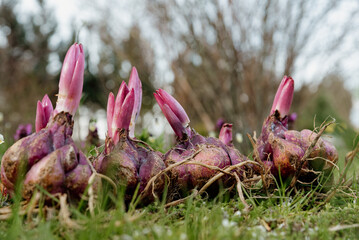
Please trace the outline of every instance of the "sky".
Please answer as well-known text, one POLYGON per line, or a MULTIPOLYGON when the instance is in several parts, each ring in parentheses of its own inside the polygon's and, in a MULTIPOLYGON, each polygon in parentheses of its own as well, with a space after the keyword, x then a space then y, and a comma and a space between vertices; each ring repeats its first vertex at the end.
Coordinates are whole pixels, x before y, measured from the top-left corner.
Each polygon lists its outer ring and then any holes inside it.
MULTIPOLYGON (((112 21, 118 23, 114 25, 119 34, 126 32, 133 22, 141 19, 141 12, 143 9, 137 0, 131 1, 114 0, 104 1, 81 1, 63 0, 59 1, 53 0, 47 0, 46 3, 49 8, 54 10, 54 13, 58 21, 58 39, 54 38, 54 44, 62 39, 67 39, 71 37, 71 26, 74 26, 79 31, 78 38, 79 42, 83 43, 86 50, 90 51, 92 64, 96 64, 98 60, 97 53, 99 48, 97 36, 90 34, 86 31, 82 30, 82 26, 91 21, 99 19, 105 11, 98 10, 104 8, 110 4, 116 4, 116 17, 112 21)), ((352 109, 351 120, 354 126, 359 128, 359 93, 357 92, 359 88, 359 79, 357 78, 359 71, 359 50, 349 58, 344 60, 342 59, 343 65, 339 67, 343 69, 342 73, 346 78, 345 86, 357 97, 353 100, 354 105, 352 109)), ((158 40, 154 31, 151 31, 151 23, 147 21, 143 21, 142 28, 144 36, 150 41, 155 50, 155 55, 158 61, 157 68, 157 76, 164 81, 170 82, 173 78, 168 61, 165 60, 167 52, 158 40)), ((299 76, 295 78, 298 89, 302 83, 310 79, 315 79, 315 75, 323 71, 322 60, 319 59, 308 66, 301 68, 301 61, 298 62, 298 68, 301 69, 299 76)), ((21 0, 16 10, 26 19, 26 14, 20 13, 35 12, 39 11, 35 0, 21 0)), ((348 1, 349 4, 344 5, 333 14, 332 21, 340 21, 346 18, 345 12, 347 9, 351 7, 350 3, 356 4, 352 1, 348 1)), ((82 138, 87 135, 88 119, 84 116, 94 114, 82 109, 81 129, 79 133, 82 138)), ((149 127, 156 125, 154 129, 163 129, 163 125, 161 121, 157 121, 151 116, 145 116, 145 121, 149 123, 149 127)), ((104 138, 105 134, 106 124, 103 119, 98 122, 99 127, 100 137, 104 138)), ((58 59, 53 59, 52 71, 56 72, 61 68, 61 64, 58 59)), ((352 51, 358 44, 354 41, 350 41, 344 45, 348 48, 344 51, 352 51)), ((99 112, 94 113, 100 118, 104 118, 104 112, 99 112)), ((167 131, 171 131, 167 124, 166 126, 167 131)), ((154 132, 155 136, 161 132, 154 132)), ((158 108, 155 112, 159 112, 158 108)), ((171 91, 170 87, 167 90, 171 91)))

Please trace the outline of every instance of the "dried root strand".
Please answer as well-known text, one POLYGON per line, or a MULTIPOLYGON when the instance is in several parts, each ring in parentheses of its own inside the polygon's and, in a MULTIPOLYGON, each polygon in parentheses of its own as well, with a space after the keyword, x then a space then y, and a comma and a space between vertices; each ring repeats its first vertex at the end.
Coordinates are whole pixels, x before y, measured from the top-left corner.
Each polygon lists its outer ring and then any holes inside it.
POLYGON ((93 218, 94 216, 94 208, 95 200, 95 196, 93 188, 93 184, 95 180, 96 174, 93 173, 90 177, 88 181, 89 188, 88 189, 89 200, 88 203, 90 213, 93 218))
MULTIPOLYGON (((339 170, 339 166, 332 161, 331 161, 328 159, 321 157, 317 156, 319 157, 309 158, 305 159, 308 161, 311 161, 319 159, 324 161, 329 164, 330 164, 338 170, 339 170)), ((301 170, 304 171, 304 169, 301 170)))
MULTIPOLYGON (((198 154, 203 150, 201 149, 199 149, 190 156, 186 158, 182 161, 172 164, 166 168, 162 170, 150 179, 146 185, 146 186, 139 196, 140 199, 147 195, 144 193, 147 193, 152 186, 152 191, 151 189, 152 195, 154 190, 153 188, 155 187, 155 181, 162 175, 168 172, 174 168, 184 164, 187 162, 189 162, 191 160, 198 154)), ((153 196, 156 197, 156 195, 153 196)))
POLYGON ((346 156, 345 163, 345 168, 343 172, 340 175, 338 182, 334 188, 329 192, 327 197, 323 203, 321 204, 323 205, 331 200, 331 199, 335 194, 341 185, 344 184, 346 177, 348 171, 353 161, 359 152, 359 142, 358 142, 353 151, 349 152, 346 156))
POLYGON ((197 165, 205 167, 209 169, 224 173, 224 174, 228 174, 233 176, 233 174, 229 172, 227 172, 223 169, 216 166, 214 166, 206 164, 199 162, 190 161, 183 164, 193 165, 197 165))
POLYGON ((98 173, 88 158, 86 158, 87 161, 92 171, 92 175, 90 177, 88 181, 88 193, 89 197, 88 204, 90 213, 93 218, 94 214, 95 196, 94 185, 96 178, 97 177, 101 179, 103 179, 110 183, 113 188, 114 194, 117 195, 117 187, 113 180, 107 176, 102 174, 98 173))
POLYGON ((164 205, 165 208, 170 208, 168 207, 176 206, 182 203, 191 198, 195 198, 198 195, 199 191, 195 189, 194 189, 192 194, 184 198, 173 201, 164 205))
POLYGON ((256 162, 258 162, 261 168, 260 167, 260 172, 263 184, 263 186, 268 196, 268 189, 267 182, 265 181, 267 173, 266 173, 264 164, 262 160, 260 159, 258 150, 256 146, 257 146, 250 134, 247 134, 247 136, 249 139, 251 143, 254 150, 253 151, 256 162))
POLYGON ((149 144, 141 140, 133 138, 131 138, 131 141, 144 145, 145 147, 151 151, 155 151, 149 144))
POLYGON ((251 206, 247 204, 247 202, 245 200, 242 189, 242 184, 240 179, 237 173, 235 171, 234 175, 237 182, 237 183, 236 187, 239 195, 239 197, 242 203, 244 204, 245 208, 245 212, 248 212, 251 208, 251 206))
POLYGON ((74 229, 82 229, 84 228, 75 221, 71 219, 71 215, 68 207, 67 200, 67 196, 68 195, 64 194, 60 196, 60 204, 59 219, 60 223, 69 228, 74 229))
POLYGON ((223 170, 221 172, 214 176, 210 179, 208 181, 199 191, 199 194, 201 194, 205 192, 211 185, 222 177, 226 174, 231 175, 233 175, 233 173, 231 173, 233 170, 238 168, 246 164, 250 163, 258 165, 260 164, 251 160, 247 160, 238 164, 230 166, 223 170))
POLYGON ((27 209, 26 214, 28 217, 27 219, 28 223, 29 223, 31 219, 30 216, 34 213, 36 212, 36 208, 42 196, 43 195, 39 192, 36 192, 34 196, 31 199, 27 206, 27 209))
MULTIPOLYGON (((29 201, 22 201, 20 204, 20 208, 18 212, 17 213, 22 216, 23 215, 27 215, 29 216, 34 213, 38 213, 41 211, 40 210, 37 206, 38 203, 42 196, 42 194, 38 192, 37 192, 35 196, 29 201)), ((13 210, 12 206, 8 206, 0 208, 0 220, 6 220, 11 218, 13 214, 13 210)))

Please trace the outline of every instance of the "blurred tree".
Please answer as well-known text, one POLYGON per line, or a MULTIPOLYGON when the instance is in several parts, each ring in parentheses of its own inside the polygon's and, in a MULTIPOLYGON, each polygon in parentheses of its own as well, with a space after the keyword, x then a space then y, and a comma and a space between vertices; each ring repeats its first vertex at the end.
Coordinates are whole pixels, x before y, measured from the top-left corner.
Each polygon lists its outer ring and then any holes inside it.
MULTIPOLYGON (((114 31, 111 31, 108 25, 102 25, 100 29, 100 36, 103 48, 101 49, 100 60, 98 67, 98 74, 108 93, 111 91, 117 92, 122 81, 126 81, 127 83, 132 66, 136 66, 140 78, 142 82, 143 94, 143 99, 142 108, 146 111, 152 108, 154 101, 153 96, 154 88, 152 84, 152 80, 154 73, 154 62, 153 51, 147 41, 142 38, 139 28, 135 25, 130 28, 125 39, 119 40, 114 31)), ((102 102, 103 106, 105 106, 106 102, 102 102)))
POLYGON ((322 82, 317 86, 306 84, 297 92, 295 93, 292 110, 300 113, 296 124, 298 128, 313 128, 314 124, 314 115, 316 119, 316 126, 326 120, 328 116, 335 118, 338 122, 342 122, 346 124, 350 124, 350 111, 352 107, 352 97, 349 91, 344 86, 343 78, 339 75, 335 74, 330 74, 324 78, 322 82))
MULTIPOLYGON (((117 31, 112 29, 113 25, 108 23, 106 19, 99 22, 88 24, 88 29, 93 32, 98 36, 100 41, 99 56, 99 60, 95 68, 90 69, 88 64, 88 72, 85 76, 85 82, 84 91, 86 103, 93 103, 103 108, 106 108, 107 102, 107 97, 110 91, 117 94, 122 81, 128 82, 131 70, 133 66, 137 68, 138 73, 142 83, 143 97, 141 112, 142 117, 147 111, 152 110, 154 102, 153 93, 155 90, 152 83, 154 76, 154 61, 153 50, 147 41, 142 37, 138 26, 134 25, 125 31, 124 35, 119 37, 117 31)), ((141 121, 138 121, 137 125, 141 125, 141 121)), ((135 129, 141 129, 140 126, 135 129)))
MULTIPOLYGON (((84 78, 83 91, 80 105, 81 104, 85 104, 88 107, 97 109, 98 107, 105 108, 107 99, 104 93, 104 85, 100 80, 99 82, 99 77, 98 73, 93 73, 90 68, 90 52, 87 45, 84 46, 85 58, 85 65, 84 78)), ((61 63, 64 61, 66 54, 70 46, 75 42, 77 42, 77 38, 78 32, 73 31, 72 35, 69 41, 65 41, 61 42, 57 48, 57 52, 59 59, 61 63)), ((59 71, 55 79, 60 79, 61 70, 59 71)), ((77 29, 74 26, 73 29, 77 29)))
POLYGON ((0 35, 3 36, 0 48, 0 79, 1 83, 0 92, 0 111, 4 116, 4 125, 0 125, 1 131, 8 135, 13 133, 19 123, 34 123, 36 108, 36 101, 42 98, 45 93, 48 93, 50 98, 54 99, 56 91, 57 82, 54 78, 48 71, 49 57, 52 52, 49 43, 56 30, 57 24, 51 11, 47 8, 42 0, 38 0, 38 5, 40 9, 39 13, 27 16, 30 18, 25 22, 20 22, 15 12, 17 1, 9 0, 2 0, 0 6, 0 35))
MULTIPOLYGON (((345 17, 329 26, 328 22, 340 5, 340 1, 330 0, 315 2, 303 0, 299 1, 215 1, 184 1, 170 0, 166 1, 154 0, 147 3, 147 8, 155 23, 163 43, 171 53, 172 69, 175 76, 173 85, 176 97, 184 106, 188 112, 192 121, 192 126, 198 130, 208 132, 214 130, 216 120, 224 117, 225 121, 234 123, 235 131, 245 134, 260 130, 262 122, 268 113, 278 84, 284 74, 293 75, 300 59, 306 64, 310 64, 312 58, 325 55, 336 56, 340 59, 343 55, 340 48, 345 42, 347 36, 352 33, 352 25, 358 14, 358 8, 350 8, 345 17), (322 39, 322 33, 326 33, 326 40, 322 39)), ((243 147, 248 149, 248 142, 243 147)))

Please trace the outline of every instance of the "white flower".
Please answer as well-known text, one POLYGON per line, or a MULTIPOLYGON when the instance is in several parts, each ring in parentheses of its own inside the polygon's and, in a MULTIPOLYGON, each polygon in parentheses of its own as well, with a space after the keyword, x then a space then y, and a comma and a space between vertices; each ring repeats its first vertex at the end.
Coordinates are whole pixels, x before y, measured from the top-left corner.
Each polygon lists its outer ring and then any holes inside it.
POLYGON ((0 144, 4 143, 4 138, 2 134, 0 134, 0 144))
POLYGON ((144 228, 142 231, 143 234, 145 235, 150 233, 152 231, 148 228, 144 228))
POLYGON ((125 234, 123 234, 120 236, 121 237, 116 239, 127 240, 132 240, 133 238, 129 235, 125 234))
POLYGON ((140 231, 136 230, 133 232, 133 236, 136 237, 142 236, 141 235, 140 231))
POLYGON ((227 228, 232 227, 236 225, 236 222, 232 221, 230 221, 227 219, 223 219, 222 222, 223 227, 227 228))
POLYGON ((242 143, 243 141, 243 135, 240 133, 236 133, 235 136, 236 140, 238 143, 242 143))
POLYGON ((153 229, 156 233, 158 235, 162 235, 163 231, 163 227, 159 226, 154 226, 153 229))
POLYGON ((234 216, 239 216, 237 217, 241 216, 241 211, 237 210, 234 214, 234 216))
POLYGON ((186 240, 187 238, 187 237, 186 233, 181 233, 180 236, 180 240, 186 240))
POLYGON ((280 224, 279 224, 277 228, 279 229, 283 229, 282 228, 286 226, 284 225, 286 224, 282 223, 280 224))

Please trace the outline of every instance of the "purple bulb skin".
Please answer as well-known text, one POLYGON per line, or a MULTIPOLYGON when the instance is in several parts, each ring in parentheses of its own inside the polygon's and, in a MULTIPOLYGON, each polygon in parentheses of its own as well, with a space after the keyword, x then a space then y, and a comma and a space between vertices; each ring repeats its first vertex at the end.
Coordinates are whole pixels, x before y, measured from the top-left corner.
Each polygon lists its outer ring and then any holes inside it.
MULTIPOLYGON (((139 177, 140 187, 139 192, 142 193, 147 185, 150 179, 153 177, 166 167, 164 162, 163 161, 163 156, 161 153, 153 151, 146 151, 146 153, 143 157, 144 160, 141 165, 139 169, 139 177)), ((166 176, 162 175, 155 182, 155 192, 158 194, 163 192, 165 184, 165 177, 166 176)), ((145 192, 143 198, 143 203, 148 203, 154 200, 154 196, 153 196, 152 192, 145 192)), ((157 196, 160 197, 162 196, 157 196)))
MULTIPOLYGON (((336 163, 338 160, 338 153, 336 149, 332 144, 325 140, 321 138, 319 138, 316 144, 313 149, 312 153, 309 156, 312 160, 309 161, 310 166, 315 170, 318 171, 331 169, 334 165, 330 163, 336 163), (323 160, 325 159, 329 160, 327 161, 323 160)), ((302 146, 307 149, 314 140, 317 135, 316 133, 306 129, 305 129, 300 132, 302 139, 302 146)))
MULTIPOLYGON (((294 175, 296 170, 295 166, 297 165, 298 161, 300 161, 304 155, 304 150, 299 146, 283 139, 270 135, 269 140, 273 150, 273 159, 274 165, 277 170, 283 178, 286 178, 294 175)), ((305 165, 302 167, 306 167, 305 165)))
POLYGON ((88 181, 92 174, 92 171, 90 166, 86 159, 86 157, 83 153, 79 151, 77 154, 79 160, 77 165, 72 169, 66 173, 64 184, 67 190, 71 192, 75 197, 80 197, 81 194, 84 193, 88 185, 88 181))
MULTIPOLYGON (((190 161, 216 167, 223 169, 227 167, 242 162, 247 158, 241 154, 231 145, 227 145, 220 141, 219 139, 210 137, 206 138, 194 132, 193 132, 191 138, 184 142, 180 142, 165 154, 165 162, 168 167, 169 166, 175 163, 180 162, 190 157, 193 157, 190 161), (197 155, 193 156, 199 149, 200 151, 197 155)), ((219 172, 216 170, 194 164, 184 164, 171 169, 171 176, 177 188, 179 188, 181 192, 187 192, 194 188, 199 188, 205 185, 207 181, 219 172)), ((227 175, 220 180, 225 181, 227 180, 227 175)), ((238 170, 241 176, 243 171, 238 170)))
POLYGON ((131 191, 135 189, 137 185, 138 181, 137 164, 138 166, 135 156, 130 154, 126 151, 121 148, 116 146, 112 152, 108 155, 103 158, 101 167, 98 171, 110 177, 117 185, 126 187, 127 191, 131 191))
POLYGON ((83 153, 78 150, 71 137, 73 125, 72 116, 68 113, 60 112, 52 118, 47 126, 39 131, 27 137, 21 139, 8 149, 3 156, 1 163, 1 178, 2 182, 12 195, 15 184, 18 179, 24 179, 22 195, 25 199, 30 199, 37 185, 41 186, 50 193, 58 193, 69 192, 76 196, 80 196, 87 185, 88 180, 92 172, 83 153), (76 183, 70 179, 72 175, 76 175, 76 183), (79 171, 80 167, 84 170, 79 171), (67 182, 72 184, 66 184, 67 182))
POLYGON ((24 168, 25 173, 35 164, 50 153, 62 146, 66 144, 66 139, 71 139, 71 136, 73 124, 71 115, 63 113, 60 113, 54 117, 48 127, 42 129, 38 132, 31 134, 31 135, 21 139, 9 148, 4 155, 1 162, 1 172, 3 177, 11 183, 10 185, 4 183, 9 190, 13 190, 13 186, 17 179, 20 168, 24 168), (71 131, 67 129, 71 127, 71 131))
MULTIPOLYGON (((178 142, 176 146, 169 150, 165 155, 165 160, 166 167, 183 161, 188 158, 192 158, 191 161, 199 164, 182 164, 171 169, 171 183, 174 188, 178 189, 182 192, 187 192, 194 188, 200 188, 211 178, 217 174, 218 170, 212 169, 208 167, 197 165, 202 164, 223 169, 233 164, 231 156, 235 156, 234 162, 240 162, 240 155, 235 153, 232 143, 232 124, 222 124, 219 139, 211 137, 206 138, 198 134, 189 126, 190 120, 184 109, 176 99, 162 89, 158 89, 154 94, 155 98, 177 137, 178 142), (200 150, 197 154, 194 153, 200 150)), ((226 178, 225 176, 222 180, 226 178)))
MULTIPOLYGON (((106 143, 107 148, 95 159, 94 164, 95 169, 100 173, 104 174, 112 179, 116 185, 121 186, 126 188, 126 192, 125 197, 126 201, 131 201, 134 192, 138 185, 140 186, 139 193, 142 193, 147 184, 149 179, 165 168, 165 165, 163 161, 163 155, 160 153, 146 148, 129 138, 129 130, 120 129, 119 134, 119 140, 117 144, 113 146, 111 142, 111 138, 106 139, 107 145, 106 143)), ((160 178, 156 186, 155 192, 161 193, 164 187, 164 178, 160 178)), ((148 203, 153 199, 152 192, 144 193, 147 197, 142 203, 148 203)))
POLYGON ((23 198, 28 199, 32 196, 37 184, 45 189, 50 193, 62 193, 64 192, 65 170, 64 171, 65 165, 72 166, 70 165, 75 165, 77 160, 75 151, 73 147, 69 145, 65 145, 65 146, 56 150, 52 152, 32 166, 30 170, 27 173, 25 177, 23 189, 23 198))

